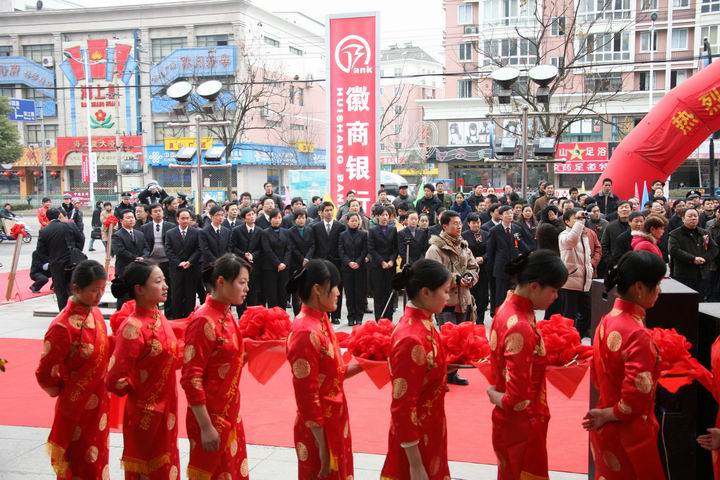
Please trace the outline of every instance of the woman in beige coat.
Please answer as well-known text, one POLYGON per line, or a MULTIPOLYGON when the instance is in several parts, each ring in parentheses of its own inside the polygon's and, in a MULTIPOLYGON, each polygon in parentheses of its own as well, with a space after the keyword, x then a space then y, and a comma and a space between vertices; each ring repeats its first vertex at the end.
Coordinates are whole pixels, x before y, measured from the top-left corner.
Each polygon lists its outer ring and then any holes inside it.
POLYGON ((590 288, 592 283, 593 271, 592 257, 593 253, 588 235, 585 229, 586 212, 576 208, 565 210, 563 220, 566 228, 558 237, 560 256, 568 271, 568 278, 560 293, 562 315, 575 320, 575 325, 582 337, 587 337, 590 324, 591 306, 590 288))

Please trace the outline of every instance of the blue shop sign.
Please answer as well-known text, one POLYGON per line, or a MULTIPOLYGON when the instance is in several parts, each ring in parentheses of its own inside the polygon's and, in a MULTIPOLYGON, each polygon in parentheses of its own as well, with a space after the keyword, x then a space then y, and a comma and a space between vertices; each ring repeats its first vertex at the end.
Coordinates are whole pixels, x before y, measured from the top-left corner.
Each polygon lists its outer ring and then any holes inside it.
POLYGON ((161 91, 163 87, 169 85, 179 78, 215 77, 234 76, 236 68, 236 46, 217 46, 210 48, 184 48, 178 49, 151 67, 150 76, 153 96, 161 91))
POLYGON ((55 84, 53 71, 24 57, 16 56, 9 56, 5 57, 0 57, 0 84, 21 84, 36 89, 45 96, 51 98, 55 98, 55 84))
MULTIPOLYGON (((326 150, 318 149, 313 152, 300 152, 290 147, 259 144, 242 144, 234 146, 231 156, 231 164, 238 166, 279 166, 324 168, 326 164, 326 150)), ((166 167, 175 162, 176 151, 166 150, 163 144, 156 144, 146 146, 146 157, 149 167, 166 167)))

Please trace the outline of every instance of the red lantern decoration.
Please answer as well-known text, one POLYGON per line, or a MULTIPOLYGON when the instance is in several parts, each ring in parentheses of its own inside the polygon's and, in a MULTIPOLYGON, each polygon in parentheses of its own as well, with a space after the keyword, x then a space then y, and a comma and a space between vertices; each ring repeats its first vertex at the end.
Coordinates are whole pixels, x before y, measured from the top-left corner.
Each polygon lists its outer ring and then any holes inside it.
POLYGON ((51 171, 50 174, 52 177, 58 177, 60 174, 60 172, 56 171, 51 171))
POLYGON ((8 171, 4 171, 6 172, 3 172, 3 176, 7 177, 11 177, 12 176, 12 172, 8 171))
POLYGON ((33 170, 33 176, 35 177, 39 177, 43 174, 38 170, 35 170, 34 172, 33 170))
POLYGON ((19 170, 17 173, 17 176, 20 177, 24 177, 26 174, 27 173, 23 170, 19 170))

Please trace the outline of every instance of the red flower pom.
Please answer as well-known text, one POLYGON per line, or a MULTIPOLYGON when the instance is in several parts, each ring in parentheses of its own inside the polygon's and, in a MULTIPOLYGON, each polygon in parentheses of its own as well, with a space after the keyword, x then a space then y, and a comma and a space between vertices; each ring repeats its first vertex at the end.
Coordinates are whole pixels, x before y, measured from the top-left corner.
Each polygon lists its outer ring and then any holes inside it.
POLYGON ((653 340, 659 351, 661 359, 660 366, 661 371, 665 371, 680 367, 689 368, 691 364, 691 356, 689 351, 692 347, 691 343, 687 341, 686 337, 680 334, 674 329, 655 328, 651 330, 653 340))
POLYGON ((360 325, 353 328, 352 332, 348 337, 341 341, 341 346, 346 348, 357 358, 362 358, 374 360, 387 360, 390 354, 391 346, 391 338, 394 326, 390 320, 386 319, 382 319, 378 321, 369 320, 360 325))
POLYGON ((589 358, 592 354, 592 347, 581 344, 581 338, 574 326, 574 321, 561 315, 557 314, 552 316, 549 320, 537 322, 538 327, 542 334, 545 346, 547 359, 549 365, 562 366, 566 365, 574 360, 589 358))
POLYGON ((25 237, 27 234, 24 224, 18 223, 17 223, 11 228, 10 233, 11 238, 16 238, 25 237))
POLYGON ((289 316, 286 311, 279 307, 274 307, 271 309, 261 306, 251 306, 246 309, 239 321, 239 329, 243 337, 255 340, 276 340, 285 338, 289 335, 291 327, 289 316))
POLYGON ((487 337, 484 325, 477 325, 472 322, 463 322, 458 325, 451 323, 444 323, 440 329, 440 336, 445 350, 446 358, 448 364, 457 364, 468 365, 489 356, 491 351, 487 337))
POLYGON ((110 225, 116 225, 119 223, 118 218, 113 215, 109 215, 105 220, 103 224, 105 228, 109 228, 110 225))

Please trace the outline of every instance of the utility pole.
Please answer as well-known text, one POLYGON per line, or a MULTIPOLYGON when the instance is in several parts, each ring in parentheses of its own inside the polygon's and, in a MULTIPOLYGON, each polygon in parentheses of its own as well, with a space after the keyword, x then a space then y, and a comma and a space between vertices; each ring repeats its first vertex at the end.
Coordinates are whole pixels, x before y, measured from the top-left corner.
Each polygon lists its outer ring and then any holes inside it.
POLYGON ((43 198, 47 197, 47 169, 46 140, 44 118, 44 102, 40 100, 39 105, 40 112, 41 132, 41 147, 42 163, 43 185, 43 198))
MULTIPOLYGON (((709 139, 709 160, 710 182, 710 195, 714 197, 715 195, 715 153, 714 146, 715 132, 712 133, 709 139)), ((708 65, 712 63, 712 53, 711 46, 707 37, 703 38, 703 51, 707 54, 708 65)))

